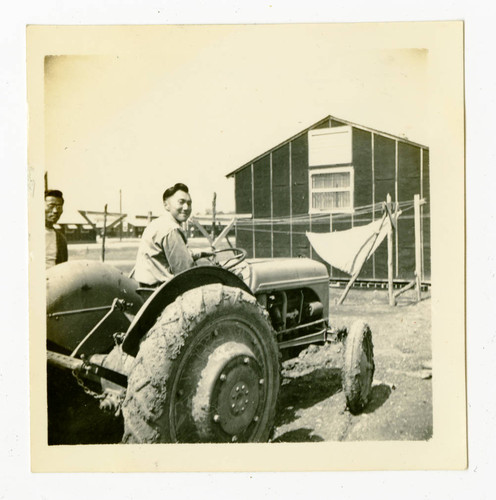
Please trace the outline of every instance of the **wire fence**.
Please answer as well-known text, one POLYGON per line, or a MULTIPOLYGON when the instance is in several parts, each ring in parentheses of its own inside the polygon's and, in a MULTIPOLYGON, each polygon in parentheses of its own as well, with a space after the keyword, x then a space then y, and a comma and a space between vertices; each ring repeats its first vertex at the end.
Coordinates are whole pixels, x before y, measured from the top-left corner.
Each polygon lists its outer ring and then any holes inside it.
MULTIPOLYGON (((300 225, 304 224, 315 225, 323 223, 330 223, 331 216, 333 224, 340 221, 348 221, 351 217, 354 225, 361 222, 365 223, 369 223, 373 220, 365 215, 371 215, 384 210, 384 202, 380 202, 373 204, 357 207, 353 212, 347 213, 329 213, 307 214, 279 217, 244 219, 239 219, 236 221, 237 231, 254 231, 264 233, 287 234, 287 231, 283 230, 274 229, 275 226, 300 225), (264 229, 263 226, 271 226, 271 229, 264 229)), ((414 200, 400 202, 393 203, 393 206, 402 212, 401 219, 413 219, 414 215, 407 212, 414 210, 414 200)), ((295 231, 293 228, 292 233, 304 235, 307 231, 295 231)), ((428 218, 430 214, 424 214, 423 217, 428 218)))

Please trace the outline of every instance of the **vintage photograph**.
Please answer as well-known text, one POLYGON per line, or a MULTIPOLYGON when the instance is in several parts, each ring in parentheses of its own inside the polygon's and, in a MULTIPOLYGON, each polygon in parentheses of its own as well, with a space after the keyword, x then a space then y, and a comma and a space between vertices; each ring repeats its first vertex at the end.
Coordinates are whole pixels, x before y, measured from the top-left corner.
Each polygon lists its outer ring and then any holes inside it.
MULTIPOLYGON (((463 148, 463 76, 455 72, 462 66, 462 31, 460 23, 392 23, 363 25, 86 26, 29 26, 27 34, 30 129, 30 184, 31 294, 45 298, 31 309, 32 373, 42 388, 31 411, 46 411, 35 423, 39 457, 86 449, 85 445, 118 445, 119 454, 135 445, 168 444, 223 444, 235 451, 241 443, 264 443, 269 454, 290 443, 367 444, 392 446, 387 459, 394 463, 402 444, 421 450, 416 467, 429 467, 429 453, 440 448, 458 464, 464 463, 464 365, 458 362, 453 403, 443 405, 453 424, 451 444, 457 453, 446 447, 445 413, 436 414, 435 379, 449 360, 434 352, 441 335, 433 327, 442 310, 440 266, 436 275, 435 242, 449 237, 436 221, 436 210, 451 193, 435 189, 447 166, 438 149, 451 142, 454 156, 463 148), (444 103, 434 98, 447 67, 457 75, 444 103), (440 68, 436 37, 459 43, 440 68), (453 119, 445 123, 444 113, 449 105, 453 119)), ((463 158, 452 174, 455 189, 463 189, 463 158)), ((463 338, 453 335, 453 348, 463 348, 463 338)), ((464 250, 453 245, 454 258, 464 250)))

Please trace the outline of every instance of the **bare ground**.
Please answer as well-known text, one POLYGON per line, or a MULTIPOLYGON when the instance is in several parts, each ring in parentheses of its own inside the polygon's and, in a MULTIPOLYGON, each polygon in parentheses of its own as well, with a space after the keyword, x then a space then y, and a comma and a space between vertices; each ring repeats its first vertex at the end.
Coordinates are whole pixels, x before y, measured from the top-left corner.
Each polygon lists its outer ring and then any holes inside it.
MULTIPOLYGON (((364 290, 352 290, 346 301, 340 306, 331 305, 331 324, 336 327, 350 325, 356 319, 365 319, 372 329, 376 367, 370 401, 362 414, 355 416, 345 410, 346 402, 341 387, 342 345, 330 344, 321 347, 311 346, 301 353, 299 357, 284 363, 280 402, 274 437, 274 441, 347 441, 370 440, 425 440, 432 437, 431 339, 430 300, 424 292, 426 298, 417 304, 411 294, 400 297, 397 307, 389 307, 386 291, 364 290)), ((331 302, 340 295, 341 290, 332 290, 331 302)))

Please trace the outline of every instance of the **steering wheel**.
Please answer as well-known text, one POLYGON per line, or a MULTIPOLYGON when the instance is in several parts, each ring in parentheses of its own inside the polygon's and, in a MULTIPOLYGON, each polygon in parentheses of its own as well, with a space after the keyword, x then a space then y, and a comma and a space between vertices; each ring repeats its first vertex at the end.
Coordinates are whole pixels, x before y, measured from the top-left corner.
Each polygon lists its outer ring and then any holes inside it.
POLYGON ((220 249, 213 252, 214 256, 215 256, 216 262, 219 266, 227 270, 231 269, 245 260, 247 256, 247 252, 243 249, 235 247, 229 248, 220 249), (221 263, 217 261, 217 255, 221 253, 225 253, 230 252, 234 254, 234 256, 229 258, 221 263))

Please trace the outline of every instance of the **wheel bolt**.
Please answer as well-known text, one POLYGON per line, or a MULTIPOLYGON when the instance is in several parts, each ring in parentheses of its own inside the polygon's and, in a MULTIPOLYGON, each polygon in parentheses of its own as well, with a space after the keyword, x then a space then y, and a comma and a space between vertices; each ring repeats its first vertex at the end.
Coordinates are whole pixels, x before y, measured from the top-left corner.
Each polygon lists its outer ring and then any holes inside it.
POLYGON ((247 398, 245 401, 245 404, 248 404, 249 400, 247 398))
POLYGON ((224 373, 220 375, 220 379, 221 381, 225 381, 227 378, 227 377, 224 373))
POLYGON ((241 409, 242 413, 245 409, 245 408, 244 405, 241 409))
POLYGON ((264 379, 263 378, 259 380, 259 384, 262 385, 264 384, 264 379))
POLYGON ((235 434, 233 437, 232 435, 232 442, 237 442, 238 438, 235 434))
POLYGON ((235 403, 232 403, 231 408, 235 408, 236 404, 235 406, 235 403))
POLYGON ((258 415, 257 417, 256 415, 253 419, 254 422, 257 422, 259 419, 258 415))
POLYGON ((244 385, 242 385, 241 389, 244 390, 246 389, 246 386, 244 385))
POLYGON ((245 363, 243 364, 248 364, 249 362, 249 358, 247 357, 245 357, 243 361, 245 363))
POLYGON ((236 388, 236 392, 239 392, 240 389, 238 385, 236 388))
POLYGON ((217 413, 213 418, 214 422, 218 422, 220 421, 220 417, 217 413))

